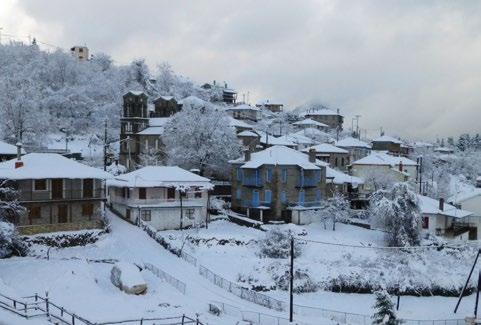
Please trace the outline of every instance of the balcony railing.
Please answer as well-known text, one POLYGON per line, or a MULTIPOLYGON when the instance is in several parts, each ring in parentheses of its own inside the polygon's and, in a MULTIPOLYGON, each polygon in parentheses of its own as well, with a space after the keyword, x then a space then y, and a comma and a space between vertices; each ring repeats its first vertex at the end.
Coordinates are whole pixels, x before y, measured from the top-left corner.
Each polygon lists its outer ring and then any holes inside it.
MULTIPOLYGON (((144 205, 148 205, 154 207, 181 207, 181 202, 179 198, 173 199, 166 199, 154 198, 144 199, 132 198, 112 197, 111 200, 112 203, 116 203, 128 205, 137 205, 141 206, 144 205)), ((182 198, 182 207, 197 206, 207 206, 206 199, 198 198, 182 198)))
POLYGON ((45 191, 28 191, 20 190, 20 196, 19 201, 26 202, 33 201, 31 202, 52 201, 79 200, 96 199, 105 199, 104 189, 99 188, 94 190, 72 189, 65 189, 61 191, 43 190, 45 191))
POLYGON ((320 181, 314 178, 302 177, 298 179, 298 187, 314 187, 318 185, 319 182, 320 181))
POLYGON ((244 176, 243 179, 242 184, 246 186, 262 186, 262 179, 259 177, 254 176, 250 177, 244 176))
POLYGON ((271 207, 272 203, 273 202, 262 201, 244 200, 242 200, 241 205, 242 203, 242 207, 251 208, 256 208, 261 206, 264 207, 271 207))

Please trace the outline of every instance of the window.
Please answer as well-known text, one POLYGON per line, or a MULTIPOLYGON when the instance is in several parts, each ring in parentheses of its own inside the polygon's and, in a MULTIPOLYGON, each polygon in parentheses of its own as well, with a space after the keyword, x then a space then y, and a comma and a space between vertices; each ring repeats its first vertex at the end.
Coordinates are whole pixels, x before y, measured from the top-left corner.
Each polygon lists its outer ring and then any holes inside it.
POLYGON ((202 198, 202 192, 200 188, 195 188, 194 193, 194 197, 197 198, 202 198))
POLYGON ((128 198, 130 197, 130 193, 129 188, 125 187, 123 188, 123 192, 122 194, 123 198, 128 198))
POLYGON ((83 204, 82 207, 82 216, 86 216, 91 217, 93 214, 93 204, 83 204))
POLYGON ((125 125, 125 132, 132 132, 132 124, 129 122, 128 121, 125 125))
POLYGON ((186 209, 185 212, 186 217, 191 220, 194 219, 194 214, 195 210, 193 209, 186 209))
POLYGON ((271 182, 272 180, 272 169, 270 168, 269 167, 266 171, 266 182, 271 182))
POLYGON ((35 206, 37 207, 31 207, 29 210, 29 215, 30 219, 37 219, 41 218, 41 207, 39 206, 35 206))
POLYGON ((236 199, 240 200, 242 196, 242 192, 241 189, 237 189, 236 192, 236 199))
POLYGON ((424 229, 428 229, 429 227, 429 217, 423 217, 422 222, 422 228, 424 229))
POLYGON ((242 181, 242 171, 240 167, 238 167, 237 170, 237 181, 242 181))
POLYGON ((338 159, 336 156, 335 161, 335 166, 338 166, 338 159))
POLYGON ((175 188, 171 187, 167 189, 167 199, 170 200, 174 200, 175 198, 175 188))
POLYGON ((322 190, 318 189, 316 191, 316 202, 320 202, 321 200, 321 191, 322 190))
POLYGON ((288 172, 287 168, 283 168, 282 171, 282 181, 283 183, 287 183, 287 176, 288 172))
POLYGON ((271 203, 272 198, 272 194, 271 190, 265 190, 264 193, 264 201, 267 203, 271 203))
POLYGON ((302 206, 304 205, 305 193, 302 189, 300 192, 299 190, 298 203, 301 207, 302 206))
POLYGON ((43 191, 47 190, 47 180, 45 179, 37 179, 39 180, 34 180, 34 190, 37 191, 43 191))
POLYGON ((144 221, 151 221, 151 210, 141 210, 141 219, 144 221))
POLYGON ((141 199, 145 200, 147 195, 146 194, 147 190, 146 192, 146 188, 140 188, 138 189, 139 195, 139 199, 141 199))

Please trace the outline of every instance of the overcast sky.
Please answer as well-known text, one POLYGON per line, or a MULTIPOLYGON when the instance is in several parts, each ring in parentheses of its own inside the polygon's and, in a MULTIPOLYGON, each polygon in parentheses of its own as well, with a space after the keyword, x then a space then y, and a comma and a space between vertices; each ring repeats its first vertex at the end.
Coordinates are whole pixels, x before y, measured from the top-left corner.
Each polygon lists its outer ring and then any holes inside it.
POLYGON ((416 138, 457 135, 463 132, 478 132, 481 120, 481 1, 395 1, 271 0, 204 0, 187 1, 133 0, 88 0, 76 1, 54 0, 0 0, 0 25, 4 33, 35 36, 38 40, 67 48, 75 44, 85 44, 94 52, 106 52, 119 63, 127 63, 136 58, 144 57, 153 69, 158 62, 168 61, 178 73, 189 77, 198 83, 215 80, 226 81, 241 94, 250 92, 250 102, 265 98, 283 102, 290 108, 316 98, 334 108, 340 108, 346 117, 345 127, 350 127, 352 115, 361 114, 360 126, 373 136, 382 125, 386 133, 416 138))

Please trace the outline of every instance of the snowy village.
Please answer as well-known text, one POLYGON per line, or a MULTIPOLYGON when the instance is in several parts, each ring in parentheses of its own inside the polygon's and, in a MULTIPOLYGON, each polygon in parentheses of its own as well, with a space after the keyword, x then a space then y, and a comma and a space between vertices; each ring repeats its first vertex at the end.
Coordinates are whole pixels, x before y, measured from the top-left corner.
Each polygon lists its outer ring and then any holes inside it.
POLYGON ((479 80, 481 53, 479 38, 470 39, 480 22, 481 4, 441 2, 321 1, 234 4, 230 9, 217 1, 184 4, 141 0, 137 9, 131 1, 78 3, 47 1, 42 6, 25 1, 3 0, 0 4, 0 325, 82 324, 205 325, 365 325, 369 324, 446 325, 481 324, 481 312, 478 308, 481 279, 481 158, 479 80), (158 27, 167 32, 151 32, 158 27))

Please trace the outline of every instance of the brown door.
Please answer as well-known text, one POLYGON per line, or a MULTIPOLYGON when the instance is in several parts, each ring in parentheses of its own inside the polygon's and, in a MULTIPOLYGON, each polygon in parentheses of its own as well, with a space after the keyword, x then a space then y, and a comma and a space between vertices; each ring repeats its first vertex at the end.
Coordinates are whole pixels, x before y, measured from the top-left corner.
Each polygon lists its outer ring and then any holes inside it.
POLYGON ((52 179, 52 199, 63 199, 63 179, 52 179))
POLYGON ((83 182, 83 198, 92 198, 93 196, 93 179, 84 179, 83 182))
POLYGON ((67 223, 68 221, 68 206, 66 205, 59 205, 58 208, 58 223, 67 223))

